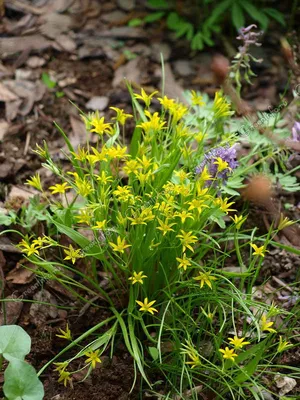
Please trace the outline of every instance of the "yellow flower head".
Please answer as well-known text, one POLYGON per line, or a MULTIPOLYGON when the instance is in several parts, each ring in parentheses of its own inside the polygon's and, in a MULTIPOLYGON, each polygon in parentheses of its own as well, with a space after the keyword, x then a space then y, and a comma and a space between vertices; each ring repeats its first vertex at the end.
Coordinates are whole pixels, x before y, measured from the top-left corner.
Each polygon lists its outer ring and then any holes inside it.
POLYGON ((69 328, 68 324, 66 325, 66 329, 65 331, 60 328, 59 327, 59 332, 60 330, 61 334, 56 334, 56 336, 67 340, 72 341, 72 337, 71 332, 69 328))
POLYGON ((215 162, 213 163, 218 166, 218 172, 221 172, 227 169, 231 170, 231 168, 229 166, 228 162, 224 160, 220 157, 217 157, 215 162))
POLYGON ((246 345, 251 343, 246 341, 245 342, 245 338, 239 338, 236 336, 233 337, 235 338, 229 338, 228 341, 229 341, 231 345, 233 345, 236 350, 241 349, 246 345))
POLYGON ((217 279, 217 278, 213 276, 208 272, 204 273, 205 272, 201 273, 198 273, 200 274, 192 279, 196 280, 200 282, 200 288, 201 288, 205 285, 207 285, 211 290, 212 288, 212 281, 218 280, 217 279))
POLYGON ((116 190, 113 191, 114 197, 115 195, 117 199, 122 202, 127 202, 130 198, 134 197, 133 196, 131 192, 131 187, 129 186, 118 186, 116 190))
POLYGON ((181 229, 181 234, 180 234, 175 237, 178 237, 183 247, 183 252, 185 252, 186 248, 190 249, 193 253, 194 251, 194 250, 191 246, 191 244, 193 244, 197 242, 197 237, 192 234, 192 232, 186 232, 182 230, 181 229))
POLYGON ((45 139, 43 143, 44 144, 44 148, 43 148, 37 144, 36 145, 36 149, 32 151, 35 151, 33 152, 37 154, 42 158, 46 158, 44 159, 48 158, 49 154, 47 145, 45 139))
POLYGON ((136 126, 142 128, 146 134, 152 131, 157 132, 155 131, 159 131, 163 129, 166 122, 161 120, 157 112, 156 112, 153 114, 146 110, 144 114, 148 117, 148 121, 142 123, 136 126))
POLYGON ((184 354, 188 356, 190 360, 186 362, 186 364, 191 366, 192 369, 196 367, 201 365, 200 355, 198 353, 191 342, 192 341, 186 340, 186 343, 188 344, 182 344, 181 353, 182 354, 184 354))
POLYGON ((145 104, 146 107, 149 108, 152 98, 156 93, 158 93, 159 92, 155 91, 152 93, 148 95, 146 93, 143 88, 141 90, 141 94, 134 94, 134 97, 137 99, 142 100, 145 104))
POLYGON ((196 209, 200 215, 203 209, 203 208, 207 208, 208 206, 204 204, 204 200, 202 199, 198 199, 196 198, 189 202, 188 201, 189 206, 188 210, 192 210, 196 209))
POLYGON ((196 91, 192 90, 191 93, 191 102, 193 106, 197 105, 199 106, 203 106, 205 104, 203 100, 203 97, 199 95, 198 95, 196 91))
POLYGON ((192 265, 191 263, 191 259, 186 257, 186 255, 184 252, 183 257, 184 258, 177 258, 175 259, 179 262, 178 269, 183 268, 185 272, 187 268, 187 267, 192 265))
POLYGON ((236 360, 234 358, 238 356, 238 355, 234 353, 234 349, 229 349, 227 346, 224 351, 224 349, 219 349, 220 352, 223 353, 223 357, 224 359, 228 359, 234 361, 236 360))
POLYGON ((223 199, 221 198, 217 198, 215 201, 215 203, 220 209, 222 211, 226 214, 228 214, 229 211, 236 211, 235 209, 231 209, 230 206, 231 206, 235 203, 234 202, 228 203, 228 198, 223 199))
POLYGON ((85 361, 85 363, 90 363, 92 367, 92 369, 95 369, 97 363, 101 363, 101 358, 100 360, 99 354, 100 350, 99 349, 94 351, 89 351, 85 353, 85 355, 87 358, 85 361))
POLYGON ((240 229, 242 224, 245 222, 247 217, 243 217, 241 214, 240 216, 234 215, 234 217, 230 217, 234 223, 237 230, 239 230, 240 229))
POLYGON ((136 174, 138 171, 140 167, 140 165, 138 161, 136 160, 129 160, 127 161, 126 162, 124 168, 123 168, 125 173, 128 174, 132 173, 136 174))
POLYGON ((181 211, 183 212, 175 212, 175 216, 180 218, 182 223, 184 224, 187 218, 189 218, 193 220, 194 220, 194 218, 192 214, 185 210, 181 211))
POLYGON ((70 377, 70 373, 64 370, 62 370, 58 372, 60 372, 59 380, 58 378, 58 383, 63 382, 64 386, 66 387, 69 381, 70 383, 72 382, 72 378, 70 377))
POLYGON ((81 147, 80 144, 77 149, 77 152, 71 152, 75 159, 79 161, 84 162, 86 161, 88 157, 88 153, 86 149, 81 147))
POLYGON ((69 364, 68 361, 64 361, 66 362, 60 362, 52 363, 57 367, 53 370, 55 371, 58 371, 60 373, 62 371, 64 371, 69 364))
POLYGON ((78 177, 78 178, 75 179, 75 184, 74 182, 76 192, 82 196, 82 197, 86 197, 94 191, 94 190, 90 182, 89 182, 85 179, 86 178, 82 179, 78 177))
POLYGON ((280 218, 278 225, 278 229, 277 227, 278 231, 279 231, 285 228, 294 224, 295 224, 295 221, 292 221, 290 220, 282 214, 281 213, 280 218))
POLYGON ((270 327, 273 326, 274 322, 268 321, 267 322, 267 318, 265 314, 264 313, 261 317, 260 323, 261 329, 262 332, 267 331, 273 333, 277 332, 276 331, 276 330, 270 327))
POLYGON ((168 110, 173 107, 174 103, 174 99, 170 99, 166 96, 162 97, 164 98, 158 98, 158 100, 165 110, 168 110))
POLYGON ((179 178, 180 183, 182 183, 187 179, 188 179, 190 175, 191 174, 186 172, 182 169, 178 170, 180 171, 175 171, 174 174, 176 176, 179 178))
POLYGON ((112 159, 123 159, 130 156, 127 153, 127 146, 122 147, 119 145, 108 148, 106 151, 106 155, 112 159))
POLYGON ((205 166, 204 167, 199 178, 199 182, 202 184, 208 181, 214 180, 213 179, 209 172, 208 173, 208 168, 209 167, 205 166))
POLYGON ((174 103, 169 109, 170 114, 172 115, 173 123, 177 123, 180 119, 182 119, 184 115, 188 112, 188 107, 180 103, 174 103))
POLYGON ((278 342, 277 352, 280 353, 286 350, 286 349, 291 347, 293 345, 288 342, 289 341, 284 341, 282 338, 282 336, 280 336, 279 343, 278 342))
POLYGON ((114 107, 110 107, 110 109, 114 110, 116 113, 117 114, 116 117, 111 118, 114 119, 122 125, 124 125, 127 119, 134 117, 130 114, 126 114, 123 109, 121 109, 114 107))
POLYGON ((172 226, 176 225, 176 223, 168 223, 168 219, 164 220, 166 221, 164 222, 158 218, 158 222, 160 226, 155 229, 162 231, 160 232, 163 232, 163 236, 164 236, 169 232, 174 232, 174 229, 172 229, 172 226))
POLYGON ((84 208, 79 211, 79 215, 75 216, 76 219, 78 223, 81 223, 89 225, 91 221, 92 215, 91 211, 88 209, 84 208))
POLYGON ((226 100, 221 94, 220 92, 216 92, 214 101, 213 106, 214 118, 221 118, 227 116, 229 116, 233 114, 234 113, 230 111, 230 105, 226 100))
POLYGON ((143 284, 143 279, 148 277, 145 275, 143 275, 143 271, 138 272, 138 273, 134 271, 132 276, 129 278, 128 279, 132 281, 132 285, 135 285, 133 284, 138 283, 143 284))
POLYGON ((131 247, 131 245, 127 245, 125 242, 125 239, 121 239, 121 238, 119 235, 117 238, 117 244, 113 243, 114 242, 109 242, 109 243, 115 253, 116 252, 124 253, 124 250, 129 247, 131 247))
POLYGON ((92 227, 92 229, 97 230, 104 230, 106 227, 106 222, 108 221, 104 220, 101 220, 103 221, 96 221, 96 225, 92 227))
POLYGON ((49 187, 49 191, 50 190, 52 194, 56 194, 58 193, 63 194, 65 193, 67 189, 71 189, 72 187, 67 184, 69 183, 65 182, 61 184, 57 184, 49 187))
POLYGON ((90 125, 94 128, 90 129, 90 132, 94 132, 99 135, 101 136, 106 133, 111 133, 110 126, 112 124, 106 123, 104 121, 104 117, 101 117, 100 119, 99 112, 97 111, 95 112, 90 120, 90 125))
POLYGON ((108 183, 113 181, 113 180, 112 176, 110 176, 104 171, 103 170, 99 176, 97 176, 97 181, 98 181, 103 185, 109 184, 108 183))
POLYGON ((74 249, 72 245, 70 244, 68 249, 64 249, 66 256, 64 259, 65 260, 71 260, 74 265, 76 261, 76 260, 80 258, 84 258, 84 256, 81 252, 81 249, 74 249))
POLYGON ((158 312, 158 310, 151 306, 156 302, 156 300, 149 302, 148 303, 148 298, 145 298, 143 302, 136 300, 136 302, 141 308, 140 307, 139 311, 143 311, 151 313, 153 316, 154 314, 154 312, 158 312))
POLYGON ((251 247, 255 250, 253 253, 253 255, 255 255, 263 257, 265 256, 265 252, 267 252, 267 249, 266 251, 265 246, 258 247, 256 244, 250 243, 251 247))
POLYGON ((38 249, 40 246, 36 243, 33 242, 32 244, 28 243, 26 240, 22 239, 18 246, 24 254, 25 254, 29 257, 32 255, 39 255, 39 253, 38 249))
POLYGON ((41 182, 39 173, 37 173, 29 179, 27 179, 25 184, 31 186, 40 191, 43 191, 41 182))
POLYGON ((151 221, 156 218, 155 217, 155 216, 150 208, 146 208, 139 213, 141 214, 134 214, 133 217, 128 217, 128 220, 130 220, 132 226, 137 225, 147 225, 147 222, 151 221))
POLYGON ((107 149, 104 147, 102 148, 100 152, 95 148, 93 147, 91 147, 91 149, 94 154, 88 154, 86 157, 88 161, 91 165, 95 164, 96 162, 107 161, 107 149))
POLYGON ((33 240, 32 244, 38 248, 43 247, 45 245, 49 245, 53 244, 54 240, 53 242, 52 239, 46 236, 42 236, 44 237, 39 237, 33 240))
POLYGON ((210 305, 208 305, 208 310, 207 312, 201 307, 202 312, 210 322, 212 322, 214 317, 217 310, 217 306, 213 311, 212 313, 210 310, 210 305))

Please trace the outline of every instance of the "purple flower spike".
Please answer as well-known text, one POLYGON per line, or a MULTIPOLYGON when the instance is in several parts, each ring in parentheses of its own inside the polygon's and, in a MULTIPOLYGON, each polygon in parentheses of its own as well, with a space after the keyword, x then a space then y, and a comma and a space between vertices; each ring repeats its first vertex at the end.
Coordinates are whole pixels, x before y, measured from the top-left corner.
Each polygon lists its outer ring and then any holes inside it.
MULTIPOLYGON (((225 147, 220 147, 212 150, 204 156, 204 159, 200 165, 196 167, 195 172, 200 175, 202 172, 205 166, 207 166, 208 171, 211 176, 214 180, 221 179, 225 184, 228 179, 228 175, 239 165, 236 159, 236 150, 234 146, 230 147, 229 146, 225 147), (214 163, 216 162, 218 158, 220 158, 228 163, 228 168, 227 168, 220 172, 218 170, 218 165, 214 163)), ((211 185, 213 181, 207 181, 206 184, 207 186, 211 185)))
POLYGON ((259 37, 262 35, 263 31, 257 32, 252 31, 253 28, 257 28, 256 24, 251 24, 251 25, 245 28, 243 27, 239 29, 239 35, 237 39, 242 41, 243 42, 243 46, 239 47, 239 53, 243 55, 245 55, 252 44, 256 46, 261 46, 261 43, 258 43, 259 37))
POLYGON ((292 137, 293 141, 295 141, 300 142, 300 122, 295 122, 292 128, 292 137))

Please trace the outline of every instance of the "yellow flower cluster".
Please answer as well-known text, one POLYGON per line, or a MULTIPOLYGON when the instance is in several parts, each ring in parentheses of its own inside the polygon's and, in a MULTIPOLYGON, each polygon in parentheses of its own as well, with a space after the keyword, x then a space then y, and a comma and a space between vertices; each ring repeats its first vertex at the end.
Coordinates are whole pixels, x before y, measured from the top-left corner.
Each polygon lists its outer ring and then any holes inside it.
POLYGON ((250 344, 250 342, 245 341, 245 338, 237 338, 239 337, 235 335, 233 338, 228 338, 228 340, 230 343, 234 348, 233 349, 229 349, 229 347, 225 347, 225 349, 219 349, 219 351, 223 354, 223 358, 226 359, 233 361, 235 361, 235 358, 239 355, 235 353, 235 350, 237 350, 241 349, 246 345, 250 344))
POLYGON ((27 237, 21 240, 17 246, 21 251, 29 257, 33 255, 35 255, 39 256, 40 254, 40 250, 49 247, 56 242, 47 236, 42 236, 44 237, 39 237, 35 239, 30 242, 30 239, 27 237))

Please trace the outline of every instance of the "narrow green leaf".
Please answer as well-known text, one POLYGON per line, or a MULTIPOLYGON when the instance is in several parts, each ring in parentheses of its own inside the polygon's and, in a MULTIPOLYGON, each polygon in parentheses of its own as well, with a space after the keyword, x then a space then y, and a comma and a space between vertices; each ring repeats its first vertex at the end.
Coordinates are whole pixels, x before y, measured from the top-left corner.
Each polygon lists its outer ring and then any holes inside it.
POLYGON ((49 75, 45 72, 43 72, 42 75, 42 82, 46 85, 48 89, 51 89, 55 87, 56 86, 56 82, 52 80, 51 79, 49 75))
POLYGON ((151 23, 161 19, 165 14, 165 12, 156 12, 154 13, 149 14, 144 18, 144 22, 149 23, 151 23))
POLYGON ((234 3, 232 9, 231 16, 232 14, 232 20, 233 24, 238 31, 240 28, 245 26, 245 20, 244 16, 243 11, 238 3, 234 3))
POLYGON ((221 2, 219 2, 219 3, 214 9, 209 18, 207 22, 208 22, 209 25, 212 25, 232 4, 232 0, 225 0, 221 2))
POLYGON ((268 15, 273 19, 280 23, 282 26, 286 26, 286 21, 283 14, 279 11, 273 8, 263 8, 263 12, 268 15))
POLYGON ((52 219, 53 224, 55 225, 60 232, 66 235, 74 241, 77 245, 81 247, 81 248, 88 256, 92 256, 100 260, 102 259, 102 257, 103 249, 98 245, 96 241, 92 242, 84 236, 78 232, 74 230, 74 229, 64 225, 56 220, 52 219))
POLYGON ((249 2, 245 0, 243 0, 241 3, 242 6, 246 11, 254 20, 258 21, 261 25, 262 29, 266 30, 268 25, 269 21, 268 17, 262 12, 255 7, 254 5, 249 2))

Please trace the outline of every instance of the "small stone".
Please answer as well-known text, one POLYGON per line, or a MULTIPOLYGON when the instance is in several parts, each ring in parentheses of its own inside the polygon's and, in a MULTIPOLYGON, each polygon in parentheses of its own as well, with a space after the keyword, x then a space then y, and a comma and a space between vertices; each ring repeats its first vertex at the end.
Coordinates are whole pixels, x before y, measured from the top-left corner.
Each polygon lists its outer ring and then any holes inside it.
POLYGON ((193 68, 191 66, 190 62, 185 60, 177 60, 174 64, 174 69, 176 73, 184 77, 192 75, 194 72, 193 68))
POLYGON ((136 1, 134 0, 118 0, 117 2, 119 7, 126 11, 130 11, 133 10, 136 4, 136 1))
POLYGON ((282 376, 278 374, 279 375, 276 375, 274 379, 276 383, 277 388, 281 388, 281 390, 279 392, 279 396, 283 396, 291 391, 297 384, 296 380, 293 378, 288 377, 286 376, 282 376))
POLYGON ((9 124, 4 120, 0 120, 0 140, 1 142, 8 131, 9 127, 9 124))
POLYGON ((107 107, 109 102, 109 98, 105 96, 94 96, 96 97, 92 97, 86 104, 86 108, 92 110, 97 111, 95 110, 103 111, 107 107))
POLYGON ((45 65, 46 61, 45 59, 37 56, 31 56, 33 57, 29 57, 26 63, 27 66, 33 69, 40 67, 44 65, 45 65))
POLYGON ((126 13, 123 13, 125 12, 118 10, 116 10, 109 13, 107 13, 102 16, 102 20, 108 23, 115 23, 126 18, 126 13))
POLYGON ((162 53, 163 57, 164 62, 168 61, 170 57, 171 53, 171 49, 169 45, 166 43, 154 43, 152 46, 152 59, 157 62, 160 63, 161 61, 161 55, 162 53))

